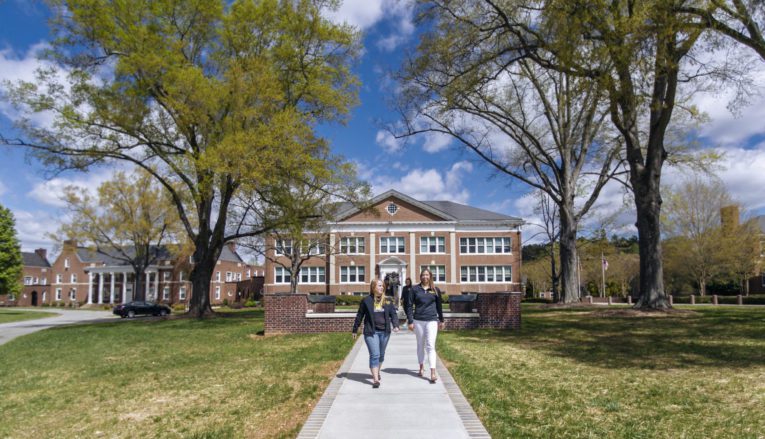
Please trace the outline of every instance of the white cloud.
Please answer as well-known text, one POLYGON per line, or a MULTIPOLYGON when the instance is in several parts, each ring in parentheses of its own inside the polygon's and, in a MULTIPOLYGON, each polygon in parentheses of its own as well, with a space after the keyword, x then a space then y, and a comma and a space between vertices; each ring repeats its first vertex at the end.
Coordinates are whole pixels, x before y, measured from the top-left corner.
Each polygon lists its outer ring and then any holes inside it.
POLYGON ((403 148, 404 144, 403 139, 396 139, 395 136, 386 130, 378 130, 375 140, 378 145, 383 148, 384 151, 388 153, 393 153, 397 152, 403 148))
POLYGON ((382 19, 384 13, 383 6, 388 1, 382 0, 344 0, 337 11, 331 11, 327 13, 328 18, 337 23, 345 23, 356 27, 361 30, 365 30, 370 27, 374 26, 378 21, 382 19))
POLYGON ((86 189, 95 194, 96 189, 104 182, 113 177, 116 168, 125 168, 124 164, 123 166, 107 168, 85 174, 78 174, 78 177, 57 177, 49 180, 36 182, 28 194, 31 198, 49 206, 61 208, 67 206, 63 200, 64 189, 68 186, 75 186, 79 188, 86 189))
POLYGON ((373 193, 378 194, 391 189, 395 189, 418 200, 448 200, 460 203, 467 203, 470 197, 470 191, 465 188, 462 180, 465 174, 472 172, 473 167, 469 162, 461 161, 453 164, 445 173, 435 169, 413 169, 406 174, 399 178, 383 175, 374 175, 370 180, 373 193))
POLYGON ((429 153, 436 153, 441 151, 445 149, 450 145, 453 138, 450 135, 438 132, 429 132, 424 135, 423 150, 429 153))
POLYGON ((23 249, 46 248, 50 251, 54 245, 46 235, 50 233, 55 233, 60 223, 61 218, 57 216, 54 217, 51 212, 38 210, 34 211, 19 210, 15 209, 13 212, 15 218, 16 224, 17 235, 23 249))

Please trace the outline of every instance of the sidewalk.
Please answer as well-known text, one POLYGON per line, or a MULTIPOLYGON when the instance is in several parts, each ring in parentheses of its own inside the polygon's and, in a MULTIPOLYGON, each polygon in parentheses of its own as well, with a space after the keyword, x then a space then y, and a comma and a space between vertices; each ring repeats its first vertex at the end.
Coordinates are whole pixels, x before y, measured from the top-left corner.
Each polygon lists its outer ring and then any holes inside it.
POLYGON ((0 345, 4 344, 18 337, 52 327, 75 324, 86 323, 92 323, 108 321, 119 321, 119 319, 110 312, 101 310, 71 310, 55 308, 46 308, 36 309, 18 308, 27 311, 53 312, 59 314, 56 316, 42 317, 38 319, 27 320, 0 324, 0 345))
POLYGON ((379 438, 406 437, 447 439, 452 438, 490 438, 487 433, 448 372, 439 360, 437 372, 440 380, 435 384, 430 384, 428 380, 417 376, 416 339, 413 333, 403 329, 397 334, 392 334, 387 349, 381 375, 381 387, 373 390, 368 364, 368 351, 361 336, 303 427, 298 438, 379 438))

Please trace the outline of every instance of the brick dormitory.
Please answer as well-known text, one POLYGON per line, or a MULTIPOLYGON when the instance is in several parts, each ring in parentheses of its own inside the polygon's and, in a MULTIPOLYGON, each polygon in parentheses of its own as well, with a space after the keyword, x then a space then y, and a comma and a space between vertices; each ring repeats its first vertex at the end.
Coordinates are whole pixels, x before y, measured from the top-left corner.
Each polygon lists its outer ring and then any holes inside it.
MULTIPOLYGON (((132 267, 118 257, 118 252, 98 252, 79 245, 74 239, 63 242, 61 252, 52 263, 47 258, 46 249, 38 249, 33 252, 22 252, 23 261, 22 290, 16 297, 0 296, 0 301, 3 305, 26 306, 77 306, 89 304, 111 304, 126 303, 136 297, 136 277, 132 267)), ((192 267, 187 257, 175 256, 166 245, 153 249, 157 255, 155 262, 146 269, 143 280, 148 287, 145 296, 146 300, 172 304, 187 304, 191 295, 191 282, 187 279, 192 267)), ((214 270, 210 286, 210 300, 212 304, 232 303, 248 295, 250 289, 262 283, 263 267, 248 264, 238 255, 234 242, 224 247, 214 270)))

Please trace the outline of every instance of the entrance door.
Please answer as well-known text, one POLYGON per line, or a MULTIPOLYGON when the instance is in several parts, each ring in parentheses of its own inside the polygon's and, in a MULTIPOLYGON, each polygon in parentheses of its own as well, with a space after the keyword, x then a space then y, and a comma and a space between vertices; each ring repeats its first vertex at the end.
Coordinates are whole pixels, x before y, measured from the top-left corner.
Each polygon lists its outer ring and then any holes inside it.
POLYGON ((38 306, 38 293, 35 291, 34 290, 31 294, 31 305, 34 306, 38 306))

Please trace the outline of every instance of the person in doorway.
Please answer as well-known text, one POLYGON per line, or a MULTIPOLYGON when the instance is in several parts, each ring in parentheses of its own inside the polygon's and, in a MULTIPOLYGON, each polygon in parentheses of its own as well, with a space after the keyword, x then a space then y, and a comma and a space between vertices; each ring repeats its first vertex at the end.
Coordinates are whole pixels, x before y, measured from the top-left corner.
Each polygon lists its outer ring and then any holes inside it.
POLYGON ((405 281, 405 285, 402 290, 401 305, 402 306, 403 306, 405 310, 407 306, 407 303, 411 302, 411 294, 412 282, 411 278, 407 277, 405 281))
POLYGON ((369 352, 369 365, 373 381, 373 388, 378 388, 380 384, 380 370, 384 360, 385 352, 391 332, 399 332, 398 316, 392 302, 384 296, 384 282, 376 277, 370 284, 370 295, 363 299, 359 307, 352 331, 354 340, 356 339, 358 327, 363 323, 364 327, 363 332, 365 342, 369 352))
POLYGON ((430 368, 430 381, 433 385, 437 381, 436 370, 436 356, 435 347, 438 328, 444 329, 444 322, 440 292, 433 282, 432 272, 428 269, 424 269, 420 275, 420 284, 411 288, 410 299, 405 306, 409 330, 414 330, 417 341, 417 354, 419 366, 419 375, 424 377, 424 357, 427 352, 430 368))

